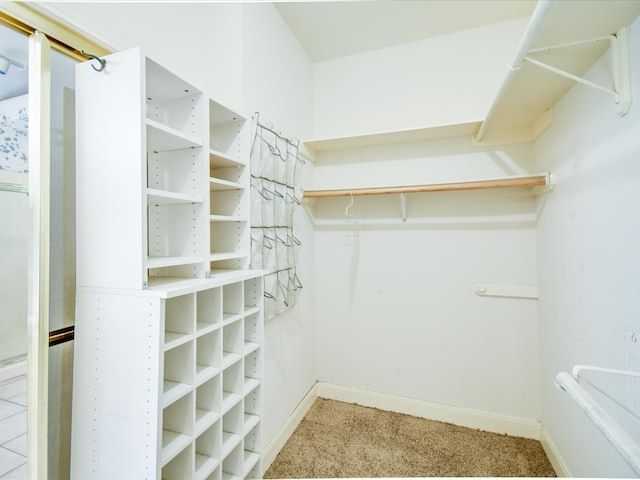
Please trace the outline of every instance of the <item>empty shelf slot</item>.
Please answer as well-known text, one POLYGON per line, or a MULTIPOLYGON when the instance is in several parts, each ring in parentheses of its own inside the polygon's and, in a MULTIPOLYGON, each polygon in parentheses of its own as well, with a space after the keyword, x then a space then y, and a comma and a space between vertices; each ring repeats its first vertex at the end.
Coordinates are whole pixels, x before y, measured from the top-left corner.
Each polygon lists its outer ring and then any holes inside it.
POLYGON ((219 373, 220 373, 221 369, 213 366, 203 365, 198 364, 196 367, 196 385, 199 385, 203 383, 212 378, 219 373))
POLYGON ((163 408, 173 403, 179 399, 192 390, 191 385, 176 382, 167 380, 164 380, 163 385, 164 385, 163 392, 163 408))
POLYGON ((254 342, 245 342, 244 345, 244 354, 246 355, 253 352, 259 348, 261 344, 254 342))
POLYGON ((210 186, 210 190, 213 191, 236 190, 243 190, 244 186, 240 183, 221 179, 214 177, 209 177, 210 186))
POLYGON ((188 342, 193 338, 191 334, 178 333, 172 332, 165 332, 165 337, 164 350, 166 351, 181 345, 188 342))
POLYGON ((243 391, 245 395, 246 395, 252 391, 258 386, 260 385, 260 380, 253 378, 245 377, 244 382, 243 391))
POLYGON ((201 147, 202 145, 199 139, 194 136, 185 134, 177 130, 153 120, 147 119, 147 144, 149 150, 162 151, 176 150, 190 148, 201 147))
POLYGON ((195 428, 196 434, 199 434, 215 423, 220 418, 220 414, 209 410, 205 410, 196 408, 196 421, 195 428))
POLYGON ((195 458, 195 479, 204 479, 208 478, 211 473, 220 465, 220 460, 200 453, 196 453, 195 458))
POLYGON ((218 168, 240 166, 246 165, 240 160, 231 155, 225 153, 211 148, 210 153, 210 166, 213 168, 218 168))
POLYGON ((222 407, 223 413, 227 412, 240 401, 242 400, 242 395, 225 391, 224 390, 223 395, 222 407))
POLYGON ((253 428, 260 422, 260 417, 253 415, 244 414, 244 435, 248 434, 251 430, 253 428))
POLYGON ((259 460, 261 456, 257 453, 244 450, 244 472, 245 476, 252 470, 259 460))
POLYGON ((147 204, 152 205, 179 204, 192 203, 203 203, 202 197, 193 195, 173 192, 162 190, 147 188, 147 204))
POLYGON ((191 438, 189 435, 177 433, 169 430, 163 430, 162 435, 162 465, 164 466, 183 450, 186 447, 191 443, 191 438))
POLYGON ((227 432, 223 431, 222 436, 222 457, 224 458, 241 442, 242 438, 240 435, 227 432))

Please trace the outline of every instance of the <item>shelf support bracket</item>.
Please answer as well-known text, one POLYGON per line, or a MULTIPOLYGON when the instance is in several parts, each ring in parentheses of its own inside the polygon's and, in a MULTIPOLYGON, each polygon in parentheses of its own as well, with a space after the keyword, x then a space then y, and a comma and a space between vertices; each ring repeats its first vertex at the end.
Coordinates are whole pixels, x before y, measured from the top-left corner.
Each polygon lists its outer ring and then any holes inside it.
POLYGON ((606 93, 612 94, 616 99, 617 104, 619 100, 619 94, 614 90, 600 85, 585 79, 581 77, 544 63, 527 56, 525 56, 524 60, 539 67, 562 76, 591 87, 597 89, 606 93))
POLYGON ((400 194, 401 208, 402 222, 406 222, 407 220, 407 214, 406 197, 406 193, 402 193, 400 194))
POLYGON ((627 114, 631 105, 631 87, 629 53, 629 27, 624 27, 618 31, 616 35, 566 44, 547 47, 530 51, 529 53, 534 53, 540 51, 566 47, 576 44, 599 41, 605 38, 609 38, 611 42, 612 58, 612 66, 613 88, 608 88, 553 66, 546 64, 527 55, 523 59, 530 63, 546 70, 577 82, 604 92, 614 96, 615 109, 619 116, 623 116, 627 114))

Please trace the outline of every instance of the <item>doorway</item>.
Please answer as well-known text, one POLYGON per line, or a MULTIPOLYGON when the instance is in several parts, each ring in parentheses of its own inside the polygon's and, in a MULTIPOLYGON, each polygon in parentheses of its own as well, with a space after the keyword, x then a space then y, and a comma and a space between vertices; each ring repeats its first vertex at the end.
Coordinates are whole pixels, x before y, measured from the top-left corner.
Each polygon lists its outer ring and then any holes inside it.
POLYGON ((0 479, 6 475, 26 478, 27 458, 27 328, 29 209, 28 192, 29 176, 28 153, 28 36, 0 24, 0 111, 0 225, 0 254, 3 258, 0 270, 0 479))
POLYGON ((44 35, 37 34, 44 63, 34 61, 34 38, 0 23, 0 213, 0 245, 3 259, 0 278, 0 478, 27 478, 27 462, 37 475, 52 479, 69 477, 69 459, 73 345, 67 332, 73 329, 75 310, 75 67, 78 60, 50 47, 44 35), (42 87, 29 92, 30 81, 42 87))

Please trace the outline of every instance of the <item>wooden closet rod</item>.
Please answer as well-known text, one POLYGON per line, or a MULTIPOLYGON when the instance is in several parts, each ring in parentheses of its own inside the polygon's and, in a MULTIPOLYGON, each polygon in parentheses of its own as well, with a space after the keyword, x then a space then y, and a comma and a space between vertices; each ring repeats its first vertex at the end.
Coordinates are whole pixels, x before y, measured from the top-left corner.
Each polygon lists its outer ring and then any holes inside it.
POLYGON ((348 196, 393 194, 467 190, 525 187, 545 186, 549 185, 549 178, 548 174, 540 174, 538 175, 495 179, 442 183, 420 185, 364 188, 348 189, 318 190, 307 190, 302 192, 303 198, 319 198, 348 196))

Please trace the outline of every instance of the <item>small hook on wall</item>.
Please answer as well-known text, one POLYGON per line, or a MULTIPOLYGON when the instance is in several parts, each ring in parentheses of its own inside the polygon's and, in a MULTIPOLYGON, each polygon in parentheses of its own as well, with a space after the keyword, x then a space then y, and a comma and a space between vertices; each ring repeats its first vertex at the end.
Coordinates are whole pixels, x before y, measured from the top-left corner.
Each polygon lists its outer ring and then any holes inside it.
POLYGON ((95 71, 100 72, 101 72, 105 69, 107 61, 104 59, 92 54, 88 53, 83 50, 82 49, 81 53, 86 56, 99 62, 100 66, 101 67, 97 67, 93 64, 92 67, 95 71))

